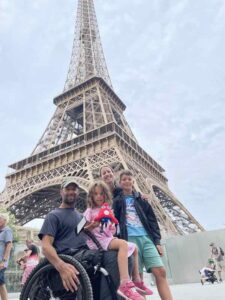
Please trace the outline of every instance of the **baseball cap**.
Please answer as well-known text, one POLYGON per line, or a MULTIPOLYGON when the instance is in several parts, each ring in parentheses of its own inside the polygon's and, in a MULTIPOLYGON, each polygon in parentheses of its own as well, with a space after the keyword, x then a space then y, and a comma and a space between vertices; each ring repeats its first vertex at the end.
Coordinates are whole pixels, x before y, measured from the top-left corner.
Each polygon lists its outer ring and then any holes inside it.
POLYGON ((79 187, 79 186, 75 179, 73 178, 64 178, 64 179, 61 185, 61 189, 68 187, 70 184, 74 184, 78 189, 79 187))

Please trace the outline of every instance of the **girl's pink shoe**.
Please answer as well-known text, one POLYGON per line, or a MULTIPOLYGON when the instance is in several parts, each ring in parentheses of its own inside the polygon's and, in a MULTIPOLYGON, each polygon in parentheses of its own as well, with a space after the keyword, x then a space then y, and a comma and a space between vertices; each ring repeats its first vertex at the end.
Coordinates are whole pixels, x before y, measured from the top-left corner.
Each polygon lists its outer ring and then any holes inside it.
POLYGON ((149 288, 144 285, 144 282, 140 281, 142 282, 134 282, 135 287, 137 291, 141 293, 143 295, 152 295, 153 293, 153 291, 149 289, 149 288))
POLYGON ((136 288, 133 282, 131 281, 128 282, 124 284, 120 285, 117 291, 118 294, 122 297, 127 300, 144 300, 144 299, 136 290, 136 288))

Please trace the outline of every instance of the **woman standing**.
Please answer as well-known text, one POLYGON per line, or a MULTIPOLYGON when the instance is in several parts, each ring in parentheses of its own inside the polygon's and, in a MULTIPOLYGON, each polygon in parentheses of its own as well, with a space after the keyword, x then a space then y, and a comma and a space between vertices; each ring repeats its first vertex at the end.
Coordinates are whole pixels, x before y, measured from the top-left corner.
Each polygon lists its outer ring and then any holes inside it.
POLYGON ((114 173, 112 168, 108 165, 101 167, 100 172, 100 176, 102 180, 106 183, 110 190, 113 198, 114 198, 119 194, 120 194, 122 190, 121 189, 117 184, 116 182, 114 173))

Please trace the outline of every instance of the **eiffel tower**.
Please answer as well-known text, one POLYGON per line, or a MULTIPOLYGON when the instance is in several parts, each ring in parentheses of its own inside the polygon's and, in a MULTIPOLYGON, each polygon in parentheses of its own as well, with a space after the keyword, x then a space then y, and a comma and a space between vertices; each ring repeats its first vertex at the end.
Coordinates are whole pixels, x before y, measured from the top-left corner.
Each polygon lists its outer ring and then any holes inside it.
POLYGON ((74 176, 81 188, 80 197, 77 207, 82 212, 86 207, 85 199, 90 182, 96 179, 99 175, 100 166, 109 165, 117 172, 124 168, 132 170, 134 174, 136 188, 149 196, 149 200, 155 211, 163 233, 167 235, 191 233, 204 230, 201 226, 168 188, 168 181, 164 174, 165 170, 148 154, 140 147, 124 116, 126 106, 114 91, 108 72, 101 43, 95 11, 93 0, 78 0, 77 19, 71 59, 68 73, 63 92, 52 100, 56 107, 55 112, 44 132, 30 156, 10 165, 12 172, 6 176, 6 185, 0 200, 16 217, 18 224, 22 225, 36 218, 44 218, 49 211, 57 206, 60 200, 59 187, 64 176, 74 176))

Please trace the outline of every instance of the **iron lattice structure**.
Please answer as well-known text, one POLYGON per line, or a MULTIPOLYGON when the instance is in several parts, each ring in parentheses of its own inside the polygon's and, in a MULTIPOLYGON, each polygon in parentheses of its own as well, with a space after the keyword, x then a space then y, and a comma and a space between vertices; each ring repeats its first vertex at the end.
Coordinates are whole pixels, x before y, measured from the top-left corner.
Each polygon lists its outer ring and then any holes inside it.
POLYGON ((67 78, 64 89, 64 91, 68 90, 73 87, 85 81, 89 78, 96 76, 103 78, 108 85, 112 88, 111 80, 110 79, 106 64, 99 33, 97 20, 95 12, 93 0, 86 0, 82 1, 78 1, 77 17, 76 26, 76 32, 73 44, 72 54, 68 73, 67 78))
POLYGON ((101 44, 94 7, 93 0, 79 0, 78 5, 76 29, 70 66, 63 93, 53 99, 56 110, 45 131, 31 155, 27 158, 10 165, 12 172, 6 176, 6 186, 1 196, 1 200, 8 209, 14 213, 19 223, 24 224, 33 219, 43 217, 52 209, 57 206, 60 200, 59 191, 60 184, 63 176, 74 176, 81 188, 80 197, 76 207, 82 212, 86 207, 86 194, 90 183, 99 176, 99 168, 104 165, 111 165, 117 174, 122 168, 129 168, 134 172, 136 189, 148 195, 159 221, 163 233, 169 235, 190 233, 203 230, 202 227, 179 201, 168 188, 168 181, 164 174, 164 169, 140 147, 124 116, 125 105, 113 90, 106 65, 101 44))

